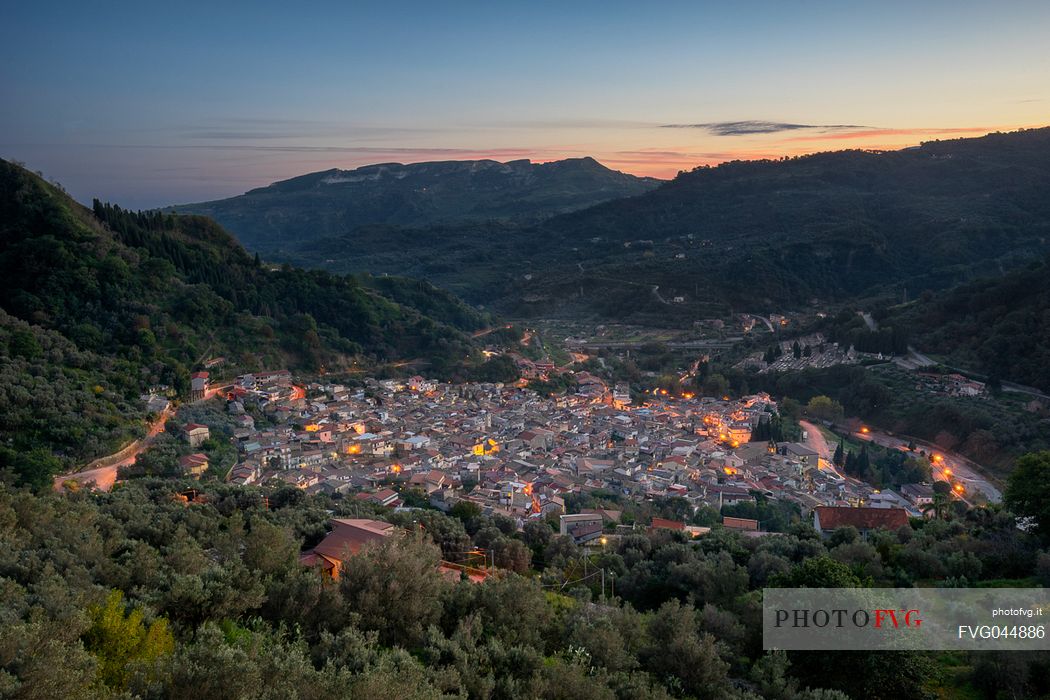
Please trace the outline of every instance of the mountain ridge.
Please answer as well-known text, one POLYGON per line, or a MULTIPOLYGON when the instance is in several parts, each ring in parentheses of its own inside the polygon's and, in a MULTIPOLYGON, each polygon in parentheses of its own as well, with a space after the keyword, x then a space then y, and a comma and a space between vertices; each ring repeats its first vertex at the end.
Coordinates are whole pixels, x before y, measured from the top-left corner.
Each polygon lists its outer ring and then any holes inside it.
POLYGON ((164 211, 207 215, 219 221, 249 247, 265 251, 302 241, 316 234, 343 235, 363 225, 417 226, 495 220, 531 223, 607 200, 644 193, 661 182, 608 169, 590 156, 539 163, 524 159, 502 162, 490 159, 433 161, 409 164, 379 163, 348 170, 333 168, 282 180, 232 198, 168 207, 164 211))
POLYGON ((835 151, 775 160, 730 162, 692 170, 644 194, 610 201, 525 226, 485 222, 416 228, 360 229, 332 236, 318 230, 311 241, 273 251, 275 258, 342 271, 396 272, 426 278, 475 303, 486 303, 514 315, 589 314, 642 322, 686 324, 735 309, 776 311, 780 309, 860 299, 873 295, 910 296, 1006 271, 1045 255, 1050 245, 1050 127, 964 139, 927 142, 916 148, 898 151, 835 151), (664 299, 682 298, 682 303, 666 304, 647 291, 656 285, 664 299))

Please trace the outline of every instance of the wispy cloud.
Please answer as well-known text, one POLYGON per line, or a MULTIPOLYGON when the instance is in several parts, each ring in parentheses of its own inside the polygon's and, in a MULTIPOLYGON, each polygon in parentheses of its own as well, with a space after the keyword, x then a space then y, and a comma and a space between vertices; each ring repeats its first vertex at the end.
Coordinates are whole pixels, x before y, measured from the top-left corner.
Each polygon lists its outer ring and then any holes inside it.
POLYGON ((717 136, 730 136, 756 134, 767 134, 803 130, 816 130, 840 132, 862 129, 872 129, 873 127, 854 125, 824 125, 804 124, 758 120, 747 120, 745 121, 735 121, 688 124, 663 124, 661 128, 686 129, 700 129, 717 136))
POLYGON ((739 150, 727 151, 664 150, 657 150, 644 149, 640 150, 623 150, 612 153, 609 157, 615 159, 619 162, 636 162, 640 163, 653 162, 677 162, 690 161, 698 163, 719 162, 743 158, 757 158, 776 157, 776 153, 769 151, 739 150))
POLYGON ((802 135, 791 137, 783 140, 794 142, 858 139, 905 136, 914 137, 965 134, 981 134, 995 131, 996 127, 976 126, 975 127, 931 128, 868 128, 840 133, 826 133, 802 135))

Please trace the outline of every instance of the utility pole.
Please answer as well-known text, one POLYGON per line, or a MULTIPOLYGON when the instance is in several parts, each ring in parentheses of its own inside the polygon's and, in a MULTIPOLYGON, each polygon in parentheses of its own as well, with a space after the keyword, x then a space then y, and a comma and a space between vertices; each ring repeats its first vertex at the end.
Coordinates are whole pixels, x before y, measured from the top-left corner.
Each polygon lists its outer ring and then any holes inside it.
POLYGON ((601 570, 602 590, 602 596, 604 602, 605 596, 605 570, 604 566, 601 570))

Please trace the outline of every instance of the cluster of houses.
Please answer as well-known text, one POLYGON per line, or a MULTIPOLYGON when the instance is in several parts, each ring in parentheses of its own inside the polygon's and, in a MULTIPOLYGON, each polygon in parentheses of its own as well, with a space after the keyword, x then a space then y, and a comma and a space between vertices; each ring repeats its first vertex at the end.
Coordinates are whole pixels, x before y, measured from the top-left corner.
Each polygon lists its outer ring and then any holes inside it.
MULTIPOLYGON (((288 371, 239 376, 224 393, 240 458, 227 479, 241 486, 278 480, 313 493, 336 493, 390 507, 402 505, 409 493, 444 511, 464 500, 476 504, 485 514, 501 514, 522 524, 529 518, 566 514, 566 496, 596 492, 615 493, 638 500, 677 496, 698 508, 752 502, 760 497, 797 503, 807 515, 819 507, 892 509, 918 516, 923 495, 875 491, 870 485, 842 476, 817 453, 798 443, 750 442, 752 432, 776 410, 776 403, 765 393, 730 399, 656 395, 633 404, 625 386, 609 387, 602 379, 584 372, 577 373, 578 393, 544 397, 529 389, 499 384, 443 384, 416 376, 405 380, 367 380, 362 388, 320 383, 297 387, 288 371)), ((594 517, 564 521, 565 532, 583 544, 616 523, 607 511, 596 529, 594 517)), ((183 427, 185 439, 195 447, 209 438, 207 426, 192 424, 183 427)), ((186 473, 199 474, 208 466, 203 453, 183 457, 186 473)), ((732 523, 742 531, 758 531, 757 523, 732 523)))
POLYGON ((986 385, 982 382, 974 380, 957 373, 940 374, 936 372, 915 372, 917 379, 916 389, 952 396, 963 397, 979 397, 987 395, 986 385))

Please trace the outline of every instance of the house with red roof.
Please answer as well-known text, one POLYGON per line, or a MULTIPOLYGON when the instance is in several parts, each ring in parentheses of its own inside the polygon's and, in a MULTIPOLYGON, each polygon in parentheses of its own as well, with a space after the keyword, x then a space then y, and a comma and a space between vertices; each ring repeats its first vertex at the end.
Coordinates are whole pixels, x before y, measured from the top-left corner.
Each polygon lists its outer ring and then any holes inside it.
MULTIPOLYGON (((299 559, 301 565, 319 567, 324 575, 333 579, 338 579, 342 568, 348 560, 368 546, 383 542, 391 537, 403 534, 403 530, 388 522, 366 519, 337 519, 330 521, 332 531, 315 547, 302 553, 299 559)), ((488 570, 441 560, 439 567, 440 574, 453 582, 464 578, 475 583, 483 581, 492 573, 488 570)))
POLYGON ((839 528, 852 526, 862 533, 877 529, 895 530, 908 524, 908 512, 901 508, 842 507, 836 506, 818 506, 813 510, 814 525, 815 529, 822 534, 829 534, 839 528))
POLYGON ((179 459, 179 465, 183 473, 198 479, 208 469, 209 463, 208 457, 202 453, 196 453, 184 456, 179 459))

